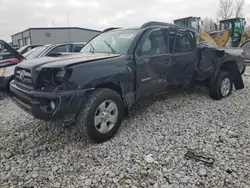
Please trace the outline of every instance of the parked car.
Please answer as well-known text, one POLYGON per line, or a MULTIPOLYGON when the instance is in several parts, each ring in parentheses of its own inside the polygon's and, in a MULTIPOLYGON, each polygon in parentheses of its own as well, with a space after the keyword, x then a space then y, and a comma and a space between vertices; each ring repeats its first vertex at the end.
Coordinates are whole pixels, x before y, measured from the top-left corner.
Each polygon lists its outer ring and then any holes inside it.
MULTIPOLYGON (((31 50, 39 46, 42 46, 40 45, 28 45, 24 46, 18 49, 17 51, 21 54, 23 54, 29 51, 30 50, 31 50)), ((0 54, 0 60, 2 60, 14 58, 12 54, 8 52, 3 52, 1 53, 0 54)), ((14 49, 16 48, 11 47, 14 49)))
POLYGON ((58 56, 62 54, 60 53, 75 52, 80 52, 83 47, 86 43, 87 42, 78 42, 76 43, 63 43, 53 44, 49 44, 42 46, 39 47, 29 51, 23 54, 23 56, 27 59, 31 59, 38 58, 46 56, 58 56))
MULTIPOLYGON (((17 51, 16 53, 23 57, 21 60, 17 58, 13 58, 0 61, 0 90, 10 91, 9 90, 9 85, 12 80, 13 80, 14 76, 14 72, 16 64, 24 60, 28 59, 41 58, 39 57, 50 56, 57 57, 63 54, 64 53, 80 52, 80 51, 86 42, 76 42, 74 43, 66 43, 50 44, 42 46, 37 47, 31 50, 30 50, 22 55, 17 51)), ((12 51, 16 51, 13 49, 12 47, 12 51)), ((14 56, 16 55, 11 55, 14 56)))
POLYGON ((9 85, 10 81, 14 78, 13 77, 15 66, 18 62, 19 63, 25 59, 21 54, 9 45, 9 44, 2 40, 0 40, 0 45, 5 49, 7 53, 11 54, 12 57, 15 57, 13 58, 2 60, 0 60, 0 90, 4 90, 9 89, 9 85))
POLYGON ((81 50, 82 54, 63 55, 59 58, 49 57, 25 61, 17 65, 15 72, 15 79, 10 85, 12 100, 24 110, 36 118, 44 120, 52 120, 70 118, 74 119, 80 134, 97 142, 102 142, 111 138, 118 129, 124 116, 130 114, 131 106, 137 101, 149 96, 153 96, 174 87, 180 87, 184 88, 192 84, 202 84, 208 87, 210 95, 213 99, 219 100, 230 95, 234 85, 236 90, 243 89, 244 85, 240 72, 244 69, 243 62, 223 50, 210 47, 203 47, 197 48, 195 31, 166 23, 156 22, 148 22, 137 28, 108 30, 89 41, 81 50))

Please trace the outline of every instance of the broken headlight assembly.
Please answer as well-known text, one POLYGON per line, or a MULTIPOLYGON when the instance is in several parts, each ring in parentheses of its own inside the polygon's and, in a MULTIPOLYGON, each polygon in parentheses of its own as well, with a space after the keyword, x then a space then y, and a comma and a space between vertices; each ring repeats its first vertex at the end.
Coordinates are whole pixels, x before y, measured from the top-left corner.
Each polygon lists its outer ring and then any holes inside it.
POLYGON ((59 68, 61 69, 55 69, 53 74, 54 78, 54 82, 58 85, 60 85, 68 81, 68 80, 70 76, 69 71, 67 73, 67 70, 63 68, 59 68))
POLYGON ((45 68, 40 71, 40 72, 38 80, 38 87, 41 89, 54 89, 54 88, 59 86, 62 85, 68 81, 71 75, 72 71, 72 69, 62 68, 45 68))

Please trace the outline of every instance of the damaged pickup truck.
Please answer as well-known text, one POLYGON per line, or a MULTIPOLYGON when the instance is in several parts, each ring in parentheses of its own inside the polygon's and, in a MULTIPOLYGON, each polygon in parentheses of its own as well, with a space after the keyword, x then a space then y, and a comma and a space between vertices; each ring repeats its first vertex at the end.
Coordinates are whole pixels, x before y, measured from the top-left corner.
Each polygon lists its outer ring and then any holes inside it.
POLYGON ((149 96, 153 96, 174 87, 185 87, 192 84, 202 84, 208 87, 211 97, 218 100, 227 97, 231 94, 234 85, 236 90, 243 89, 244 85, 241 74, 244 69, 243 60, 240 56, 233 56, 223 50, 209 47, 196 47, 196 35, 194 31, 170 24, 158 22, 148 22, 137 28, 123 29, 108 29, 88 42, 82 49, 80 54, 66 54, 59 57, 48 57, 24 61, 15 68, 15 79, 10 86, 12 98, 16 104, 36 118, 44 120, 52 120, 70 118, 74 119, 81 135, 89 138, 97 142, 102 142, 111 138, 118 129, 124 116, 130 114, 131 106, 137 101, 149 96))

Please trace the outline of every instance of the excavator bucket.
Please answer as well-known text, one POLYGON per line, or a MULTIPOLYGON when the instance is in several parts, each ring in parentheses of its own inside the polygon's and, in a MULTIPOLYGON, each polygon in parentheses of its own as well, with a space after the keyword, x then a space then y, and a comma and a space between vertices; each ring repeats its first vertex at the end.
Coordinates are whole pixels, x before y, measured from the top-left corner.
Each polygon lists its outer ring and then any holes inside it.
POLYGON ((221 32, 223 33, 217 32, 210 33, 210 35, 214 40, 218 46, 218 47, 222 47, 226 45, 230 37, 230 31, 228 30, 224 30, 226 31, 221 32))
POLYGON ((230 37, 230 33, 229 30, 226 30, 222 32, 221 33, 216 31, 216 32, 209 33, 205 32, 200 33, 200 38, 211 44, 216 47, 222 47, 226 45, 230 37))
POLYGON ((205 32, 201 32, 199 35, 201 39, 202 39, 216 47, 218 47, 217 43, 216 43, 212 37, 207 33, 205 32))

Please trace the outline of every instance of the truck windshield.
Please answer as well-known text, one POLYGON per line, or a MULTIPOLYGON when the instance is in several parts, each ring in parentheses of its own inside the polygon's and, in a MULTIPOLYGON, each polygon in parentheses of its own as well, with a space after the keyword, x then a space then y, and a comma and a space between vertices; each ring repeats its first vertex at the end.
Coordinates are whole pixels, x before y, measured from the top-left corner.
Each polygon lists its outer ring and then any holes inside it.
POLYGON ((139 31, 140 30, 119 30, 117 31, 110 31, 106 33, 101 34, 90 41, 82 48, 81 52, 103 53, 113 53, 126 54, 133 40, 139 31))

